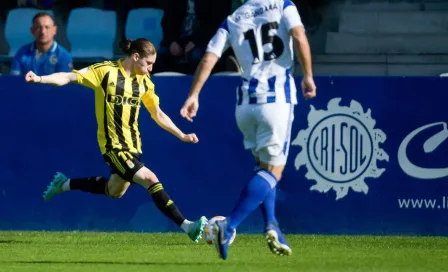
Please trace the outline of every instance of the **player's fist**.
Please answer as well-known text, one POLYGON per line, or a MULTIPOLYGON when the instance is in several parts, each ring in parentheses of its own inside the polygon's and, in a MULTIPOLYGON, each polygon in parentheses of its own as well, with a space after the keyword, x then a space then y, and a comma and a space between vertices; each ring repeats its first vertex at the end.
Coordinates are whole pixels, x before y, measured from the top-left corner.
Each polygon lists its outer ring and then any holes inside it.
POLYGON ((302 79, 301 86, 304 98, 306 99, 310 99, 315 97, 316 95, 316 87, 314 81, 312 77, 305 77, 302 79))
POLYGON ((36 75, 34 72, 30 71, 25 75, 25 81, 29 83, 37 83, 41 81, 41 77, 36 75))
POLYGON ((197 136, 195 136, 197 135, 193 133, 192 134, 188 134, 182 135, 184 136, 180 139, 184 142, 191 143, 197 143, 199 141, 197 136))
POLYGON ((191 122, 192 122, 194 117, 196 116, 199 106, 198 97, 188 97, 180 111, 182 117, 186 119, 191 122))

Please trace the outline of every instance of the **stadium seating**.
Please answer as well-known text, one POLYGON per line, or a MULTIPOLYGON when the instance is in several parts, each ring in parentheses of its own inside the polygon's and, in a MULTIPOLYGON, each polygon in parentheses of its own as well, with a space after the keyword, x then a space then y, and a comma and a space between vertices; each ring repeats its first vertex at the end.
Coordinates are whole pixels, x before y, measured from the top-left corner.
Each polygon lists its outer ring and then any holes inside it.
POLYGON ((126 23, 125 30, 126 37, 131 39, 142 38, 146 38, 152 42, 157 49, 159 49, 163 34, 161 26, 161 22, 164 12, 163 10, 151 8, 141 8, 137 9, 134 9, 129 12, 126 23))
MULTIPOLYGON (((373 0, 357 0, 355 1, 335 1, 330 3, 323 16, 323 20, 316 34, 312 35, 309 39, 313 49, 313 66, 314 74, 325 75, 360 75, 421 76, 431 76, 438 75, 447 71, 448 63, 448 41, 447 34, 448 2, 443 0, 399 0, 395 1, 373 0)), ((299 63, 296 67, 300 69, 299 63)))
POLYGON ((109 11, 93 8, 76 8, 71 11, 67 25, 67 36, 71 46, 71 53, 74 60, 88 60, 97 61, 101 59, 112 59, 114 55, 114 49, 113 47, 116 36, 116 11, 109 11))
POLYGON ((19 48, 24 45, 33 41, 33 37, 30 32, 30 28, 32 25, 32 18, 39 12, 46 12, 54 16, 53 11, 49 10, 42 10, 31 8, 16 8, 18 9, 13 9, 8 12, 5 28, 5 36, 7 41, 9 45, 9 51, 8 56, 13 57, 19 48))

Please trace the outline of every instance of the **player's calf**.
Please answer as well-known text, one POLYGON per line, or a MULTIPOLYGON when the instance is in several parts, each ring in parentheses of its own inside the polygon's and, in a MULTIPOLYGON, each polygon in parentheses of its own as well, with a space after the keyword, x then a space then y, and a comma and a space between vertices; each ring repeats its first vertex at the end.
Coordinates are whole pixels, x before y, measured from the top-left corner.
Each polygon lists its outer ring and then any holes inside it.
POLYGON ((74 178, 68 179, 65 175, 61 173, 57 173, 45 192, 43 196, 45 200, 49 200, 57 194, 68 191, 77 190, 89 193, 106 195, 115 198, 119 198, 124 195, 128 188, 130 183, 123 180, 116 175, 112 175, 111 179, 109 181, 107 178, 99 176, 93 177, 78 178, 74 178))
POLYGON ((98 177, 75 178, 70 179, 61 187, 62 191, 77 190, 94 194, 105 194, 106 196, 108 180, 107 178, 98 176, 98 177))
POLYGON ((143 186, 148 192, 157 208, 166 216, 179 226, 183 230, 187 233, 187 234, 194 242, 198 242, 202 236, 204 228, 207 222, 207 218, 202 217, 195 222, 190 221, 185 218, 179 210, 162 185, 154 173, 146 167, 143 167, 137 171, 133 177, 133 181, 143 186))
POLYGON ((67 178, 63 173, 57 173, 45 192, 43 196, 45 200, 49 200, 57 194, 67 191, 74 190, 79 190, 95 194, 106 194, 107 179, 102 177, 94 177, 71 179, 67 178))

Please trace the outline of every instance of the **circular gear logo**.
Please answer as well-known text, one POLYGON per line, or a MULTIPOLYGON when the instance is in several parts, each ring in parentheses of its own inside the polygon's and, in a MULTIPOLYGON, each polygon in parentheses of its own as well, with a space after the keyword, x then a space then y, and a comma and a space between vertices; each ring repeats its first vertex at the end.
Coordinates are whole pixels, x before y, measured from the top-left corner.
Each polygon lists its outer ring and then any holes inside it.
POLYGON ((378 146, 386 141, 386 135, 382 130, 374 128, 376 122, 372 119, 370 109, 365 112, 359 102, 352 100, 349 107, 339 106, 341 98, 333 98, 327 105, 327 110, 316 110, 312 105, 308 118, 308 129, 300 131, 292 143, 302 147, 302 151, 297 156, 295 160, 295 167, 298 171, 301 166, 306 166, 308 171, 305 177, 316 182, 310 189, 325 193, 333 189, 336 193, 336 201, 346 196, 350 188, 356 192, 368 193, 368 187, 365 182, 365 178, 378 178, 386 170, 377 168, 377 160, 389 161, 389 155, 378 146))

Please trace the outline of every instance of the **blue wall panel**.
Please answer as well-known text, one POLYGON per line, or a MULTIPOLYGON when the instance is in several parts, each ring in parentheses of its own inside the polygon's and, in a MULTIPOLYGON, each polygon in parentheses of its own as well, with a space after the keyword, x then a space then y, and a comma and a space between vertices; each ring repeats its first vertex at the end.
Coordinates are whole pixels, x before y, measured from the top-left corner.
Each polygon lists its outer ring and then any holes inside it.
MULTIPOLYGON (((317 77, 318 98, 308 101, 301 100, 295 111, 295 122, 293 126, 289 161, 284 176, 278 187, 277 213, 283 229, 287 232, 303 233, 354 234, 397 234, 448 235, 448 140, 447 79, 433 77, 317 77)), ((42 200, 42 193, 56 170, 73 177, 109 175, 109 170, 103 160, 97 145, 93 95, 91 90, 76 85, 57 87, 25 84, 22 78, 2 76, 0 80, 0 93, 3 101, 0 111, 1 134, 0 175, 0 229, 139 231, 178 231, 177 227, 157 211, 146 191, 135 184, 121 200, 75 192, 64 193, 47 202, 42 200)), ((235 88, 239 82, 239 78, 214 76, 207 82, 200 100, 199 116, 191 124, 180 117, 179 112, 191 84, 191 77, 153 77, 157 92, 161 99, 161 108, 186 132, 196 132, 200 141, 197 145, 185 144, 156 126, 143 107, 140 118, 144 154, 141 160, 155 172, 186 217, 192 220, 200 216, 226 215, 232 208, 242 188, 251 175, 252 163, 250 155, 242 149, 242 137, 236 126, 234 118, 235 88)), ((239 232, 261 232, 262 228, 261 214, 257 211, 240 227, 239 232)))

